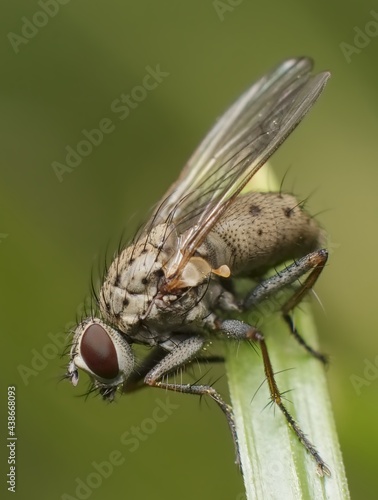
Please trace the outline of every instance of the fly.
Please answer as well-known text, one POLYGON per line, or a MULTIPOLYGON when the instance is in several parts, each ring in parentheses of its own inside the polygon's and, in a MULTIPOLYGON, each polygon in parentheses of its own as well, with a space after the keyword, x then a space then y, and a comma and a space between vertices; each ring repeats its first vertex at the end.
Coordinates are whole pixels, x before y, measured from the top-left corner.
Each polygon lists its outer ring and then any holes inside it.
POLYGON ((313 286, 327 262, 328 252, 323 247, 323 231, 292 195, 281 193, 240 192, 300 122, 318 98, 330 76, 328 72, 312 74, 313 61, 308 58, 296 58, 285 61, 252 85, 219 119, 187 163, 177 181, 170 187, 150 218, 131 243, 117 254, 106 273, 98 298, 99 317, 87 317, 75 329, 66 377, 77 386, 80 368, 89 374, 97 391, 107 400, 113 400, 116 392, 129 392, 146 385, 183 393, 209 396, 217 403, 226 416, 236 448, 236 460, 239 464, 238 443, 232 409, 211 385, 170 383, 167 376, 184 367, 194 359, 206 361, 206 345, 213 338, 253 342, 260 347, 271 399, 280 409, 296 435, 315 460, 319 476, 331 473, 315 448, 285 407, 276 380, 263 333, 254 326, 230 317, 231 312, 252 310, 267 297, 271 297, 303 278, 280 309, 295 339, 312 355, 325 363, 325 357, 309 346, 296 329, 291 313, 313 286), (238 277, 254 278, 259 282, 240 303, 230 284, 238 277), (138 366, 134 358, 132 344, 144 344, 154 349, 138 366), (278 274, 267 278, 267 271, 289 260, 295 261, 278 274))

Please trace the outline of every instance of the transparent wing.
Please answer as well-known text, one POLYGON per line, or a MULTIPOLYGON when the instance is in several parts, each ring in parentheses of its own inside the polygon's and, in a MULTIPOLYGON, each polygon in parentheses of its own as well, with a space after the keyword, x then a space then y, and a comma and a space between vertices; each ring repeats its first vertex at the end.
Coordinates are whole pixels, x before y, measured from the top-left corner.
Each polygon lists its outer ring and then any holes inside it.
POLYGON ((180 238, 177 254, 172 263, 175 275, 185 265, 211 229, 221 217, 243 188, 279 146, 300 122, 319 96, 331 74, 326 72, 312 75, 311 71, 313 64, 310 58, 299 58, 285 61, 255 83, 232 105, 213 127, 185 166, 178 179, 170 188, 159 206, 146 226, 144 231, 149 231, 153 225, 161 223, 173 223, 180 238))

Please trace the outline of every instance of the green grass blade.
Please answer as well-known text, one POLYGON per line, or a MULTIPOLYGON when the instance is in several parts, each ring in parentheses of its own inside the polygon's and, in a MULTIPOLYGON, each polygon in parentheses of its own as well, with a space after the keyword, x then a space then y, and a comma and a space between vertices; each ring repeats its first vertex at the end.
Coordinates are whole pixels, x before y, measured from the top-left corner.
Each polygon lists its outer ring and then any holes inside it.
MULTIPOLYGON (((248 343, 228 344, 226 366, 232 403, 235 415, 247 499, 279 500, 291 499, 330 499, 334 500, 350 498, 345 472, 328 394, 325 368, 319 361, 313 358, 291 337, 287 326, 278 313, 272 313, 259 320, 259 327, 265 336, 277 382, 281 392, 290 391, 285 394, 286 399, 285 403, 289 411, 315 446, 331 471, 331 477, 319 477, 316 472, 316 463, 306 451, 289 426, 280 410, 270 405, 268 386, 264 380, 263 364, 259 350, 255 352, 248 343)), ((318 348, 316 331, 309 304, 303 304, 295 313, 294 317, 297 328, 311 346, 318 348)))

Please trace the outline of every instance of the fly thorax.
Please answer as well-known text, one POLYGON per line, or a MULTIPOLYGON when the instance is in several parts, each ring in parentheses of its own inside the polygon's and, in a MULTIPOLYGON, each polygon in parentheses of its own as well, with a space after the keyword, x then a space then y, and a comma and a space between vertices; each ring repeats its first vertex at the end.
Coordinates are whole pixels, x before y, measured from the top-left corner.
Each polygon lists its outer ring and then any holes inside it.
MULTIPOLYGON (((159 312, 159 320, 163 319, 165 327, 169 326, 176 329, 185 329, 189 325, 194 328, 201 325, 203 327, 207 320, 213 307, 217 302, 222 290, 217 276, 229 276, 229 270, 227 266, 222 266, 217 269, 213 269, 209 262, 205 259, 199 256, 192 256, 183 267, 179 267, 176 277, 172 280, 167 279, 163 282, 158 294, 154 302, 159 312)), ((165 278, 169 277, 169 273, 166 273, 165 278)), ((150 323, 153 319, 151 316, 150 323)))
POLYGON ((135 245, 131 245, 122 251, 112 262, 100 292, 100 308, 103 315, 107 320, 125 333, 132 334, 132 332, 146 315, 151 307, 152 302, 158 291, 158 287, 164 275, 164 269, 170 257, 172 233, 166 225, 159 225, 143 238, 138 241, 135 245))

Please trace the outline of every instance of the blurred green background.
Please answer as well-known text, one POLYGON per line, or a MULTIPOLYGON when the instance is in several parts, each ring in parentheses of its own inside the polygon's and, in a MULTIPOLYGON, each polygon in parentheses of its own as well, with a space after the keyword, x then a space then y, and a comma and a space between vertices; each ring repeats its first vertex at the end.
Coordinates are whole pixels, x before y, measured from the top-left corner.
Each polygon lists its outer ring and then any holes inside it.
MULTIPOLYGON (((216 117, 254 80, 284 58, 305 54, 314 57, 317 70, 330 69, 333 77, 320 101, 274 158, 273 165, 280 180, 289 167, 284 186, 302 198, 312 193, 308 206, 329 232, 331 259, 316 288, 326 312, 315 306, 321 344, 333 360, 327 375, 352 498, 376 498, 378 382, 376 280, 378 153, 378 3, 368 2, 235 1, 67 1, 63 4, 45 2, 51 14, 41 16, 43 1, 1 1, 1 138, 0 217, 2 413, 5 417, 6 387, 17 386, 17 497, 24 499, 86 498, 243 499, 243 484, 233 463, 232 444, 223 416, 213 404, 199 404, 195 398, 170 394, 169 401, 177 406, 165 421, 154 426, 150 423, 158 399, 165 402, 166 394, 151 389, 125 397, 108 406, 97 398, 77 398, 85 389, 84 376, 76 389, 59 380, 68 361, 59 357, 52 336, 61 344, 65 328, 82 314, 84 298, 90 295, 91 270, 101 268, 107 245, 112 253, 124 230, 127 237, 169 185, 216 117), (75 147, 83 138, 82 130, 96 129, 103 118, 110 118, 115 129, 76 167, 58 179, 51 165, 54 161, 65 163, 66 146, 75 147), (149 91, 123 121, 113 107, 116 99, 141 84, 149 68, 158 66, 165 75, 155 89, 149 91), (121 435, 142 424, 147 432, 135 451, 121 442, 121 435), (98 485, 95 465, 111 459, 119 463, 98 485), (79 480, 93 484, 91 490, 78 489, 79 480), (366 26, 370 36, 357 35, 356 27, 364 32, 366 26), (34 19, 39 29, 27 24, 34 19)), ((224 394, 228 389, 225 377, 216 384, 224 394)), ((2 471, 6 470, 6 450, 3 438, 2 471)), ((3 472, 1 497, 6 489, 3 472)))

